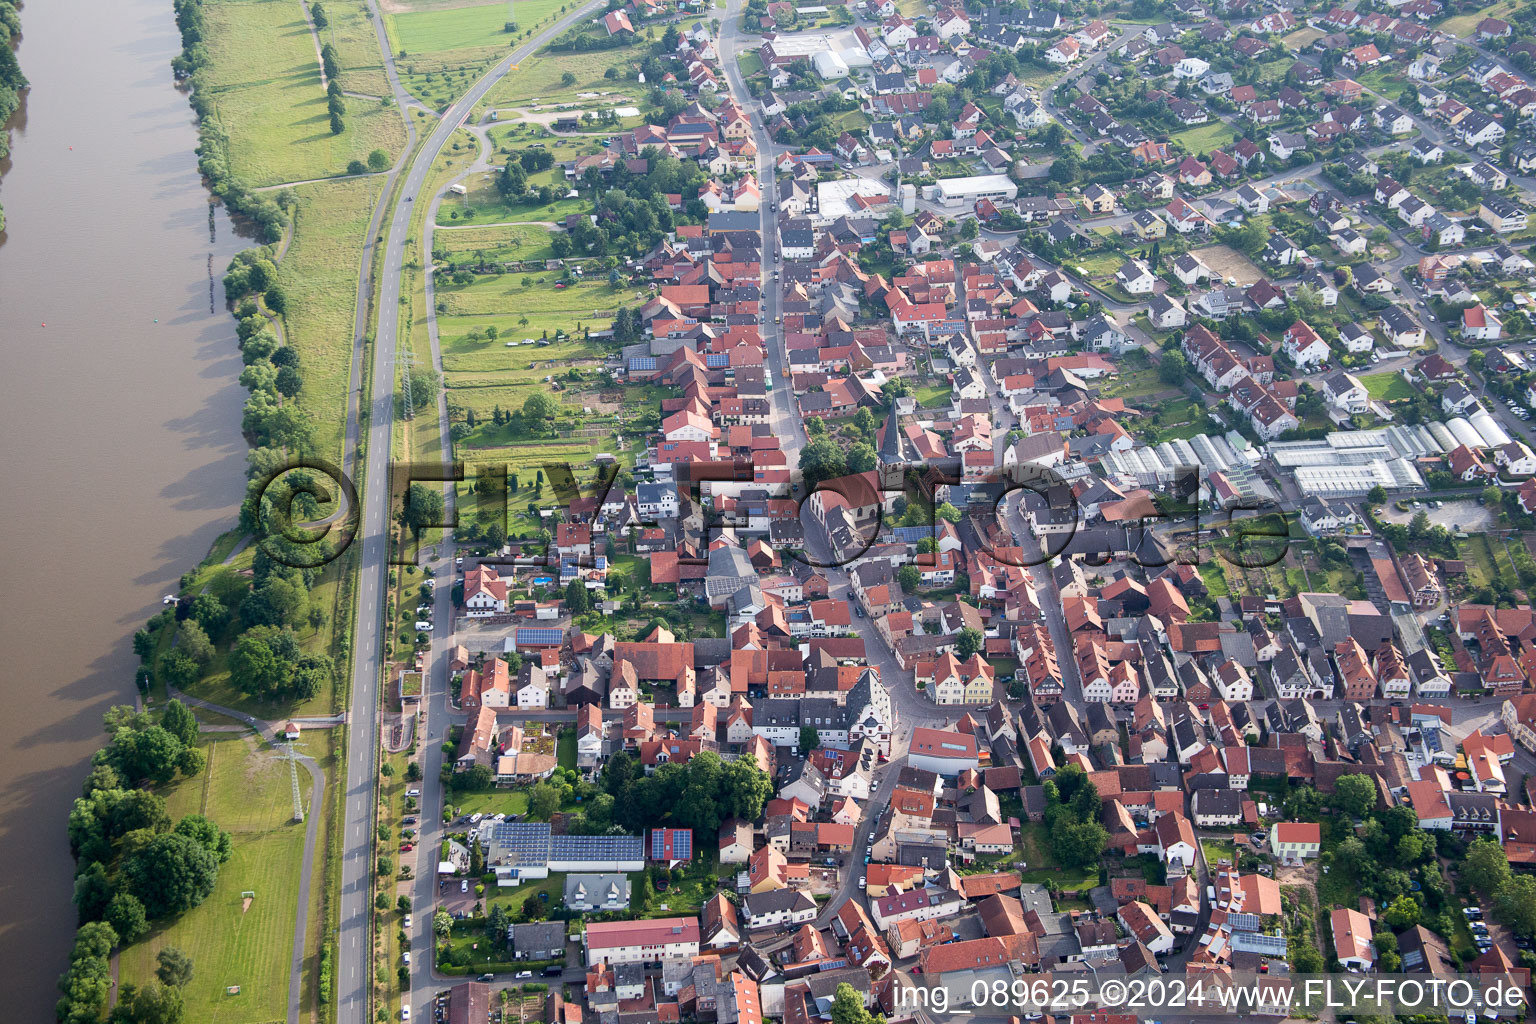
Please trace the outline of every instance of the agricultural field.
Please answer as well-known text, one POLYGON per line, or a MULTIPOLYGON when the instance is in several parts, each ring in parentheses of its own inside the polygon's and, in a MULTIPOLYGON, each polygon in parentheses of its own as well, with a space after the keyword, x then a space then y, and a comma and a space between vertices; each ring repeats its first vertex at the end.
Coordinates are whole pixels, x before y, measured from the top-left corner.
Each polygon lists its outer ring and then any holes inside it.
POLYGON ((1302 27, 1281 38, 1280 42, 1285 49, 1292 52, 1299 52, 1306 49, 1327 33, 1319 29, 1310 27, 1302 27))
POLYGON ((1483 19, 1490 17, 1508 19, 1518 5, 1511 0, 1501 2, 1469 12, 1459 14, 1445 19, 1437 27, 1439 31, 1465 39, 1473 38, 1477 26, 1483 19))
POLYGON ((522 347, 513 358, 503 341, 554 336, 557 330, 580 331, 583 327, 607 329, 618 306, 642 303, 634 292, 614 291, 605 280, 562 283, 557 272, 482 276, 465 286, 440 281, 436 292, 440 308, 439 332, 444 343, 445 372, 494 372, 503 368, 517 380, 511 365, 531 359, 568 363, 570 353, 543 347, 522 347), (454 344, 475 328, 495 325, 501 338, 494 343, 495 353, 474 359, 468 350, 455 350, 454 344))
POLYGON ((340 77, 343 87, 347 91, 381 98, 390 95, 377 33, 364 4, 325 5, 328 24, 320 33, 321 40, 335 45, 342 70, 340 77))
POLYGON ((207 95, 212 99, 214 116, 229 139, 229 157, 234 174, 251 188, 343 174, 352 160, 365 160, 374 149, 383 149, 393 159, 404 145, 405 131, 398 109, 372 100, 348 98, 344 132, 332 135, 317 53, 300 5, 293 0, 218 0, 205 5, 211 65, 205 70, 207 95))
POLYGON ((1247 287, 1255 283, 1264 275, 1247 257, 1226 245, 1214 245, 1195 250, 1192 253, 1209 266, 1214 274, 1224 279, 1229 277, 1235 278, 1239 286, 1247 287))
MULTIPOLYGON (((165 794, 172 818, 202 812, 233 834, 233 855, 220 869, 215 891, 199 906, 120 953, 119 976, 121 983, 145 983, 154 977, 156 952, 170 945, 188 952, 195 958, 194 977, 184 990, 187 1019, 225 1024, 257 1024, 286 1018, 290 960, 299 891, 299 865, 303 858, 305 826, 294 821, 290 771, 283 757, 249 733, 220 733, 206 738, 207 767, 201 776, 174 784, 165 794), (243 911, 241 893, 255 892, 250 908, 243 911)), ((307 770, 299 769, 301 795, 307 807, 312 786, 307 770)), ((318 869, 311 886, 321 883, 318 869)), ((323 856, 323 845, 317 847, 317 860, 323 856)))
POLYGON ((387 4, 386 25, 397 54, 412 55, 435 54, 450 50, 508 49, 511 40, 551 19, 565 4, 560 0, 498 0, 492 3, 456 4, 416 0, 416 2, 387 4), (517 33, 508 33, 505 27, 509 21, 518 25, 517 33))
POLYGON ((531 36, 537 28, 558 16, 563 6, 561 0, 508 0, 504 2, 463 5, 419 1, 407 4, 395 4, 386 15, 386 27, 406 89, 424 102, 440 110, 464 92, 490 62, 505 55, 513 46, 531 36), (507 31, 508 23, 516 23, 516 32, 507 31))
POLYGON ((434 250, 447 253, 450 260, 457 261, 479 258, 491 261, 506 262, 549 259, 552 255, 549 229, 531 224, 501 224, 495 225, 464 227, 437 226, 434 231, 433 242, 434 250))
POLYGON ((542 106, 559 103, 587 103, 599 106, 630 105, 642 107, 646 105, 648 89, 636 81, 640 60, 646 55, 642 46, 570 53, 556 53, 545 50, 522 62, 491 88, 483 102, 488 107, 527 107, 536 102, 542 106), (568 86, 563 83, 563 75, 575 75, 575 82, 568 86), (606 94, 598 97, 580 95, 593 93, 606 94), (611 68, 614 78, 605 77, 611 68))
POLYGON ((339 462, 344 431, 354 332, 355 301, 364 237, 383 183, 383 177, 349 179, 297 187, 294 191, 298 201, 293 240, 279 265, 280 279, 288 301, 284 321, 286 338, 300 354, 304 385, 298 400, 313 421, 319 450, 339 462))

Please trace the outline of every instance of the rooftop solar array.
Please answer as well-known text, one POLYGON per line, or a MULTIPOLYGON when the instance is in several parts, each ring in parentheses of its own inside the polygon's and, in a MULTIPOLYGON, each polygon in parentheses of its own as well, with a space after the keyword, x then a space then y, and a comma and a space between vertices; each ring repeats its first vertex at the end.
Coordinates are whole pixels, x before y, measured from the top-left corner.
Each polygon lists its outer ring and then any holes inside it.
POLYGON ((519 645, 547 645, 551 646, 560 644, 564 637, 564 629, 555 627, 519 627, 516 632, 516 640, 519 645))
POLYGON ((692 831, 688 829, 652 829, 650 836, 650 859, 658 861, 678 861, 691 860, 693 854, 692 845, 692 831))
POLYGON ((501 859, 514 861, 521 866, 541 866, 552 862, 579 862, 640 861, 644 859, 644 842, 639 836, 553 835, 547 823, 525 822, 503 822, 495 825, 490 832, 490 841, 501 859))
POLYGON ((1230 914, 1228 919, 1234 931, 1257 932, 1261 924, 1261 918, 1255 914, 1238 912, 1230 914))
POLYGON ((1285 957, 1287 953, 1287 939, 1283 936, 1269 935, 1253 932, 1238 932, 1233 934, 1231 944, 1234 951, 1250 953, 1273 957, 1285 957))

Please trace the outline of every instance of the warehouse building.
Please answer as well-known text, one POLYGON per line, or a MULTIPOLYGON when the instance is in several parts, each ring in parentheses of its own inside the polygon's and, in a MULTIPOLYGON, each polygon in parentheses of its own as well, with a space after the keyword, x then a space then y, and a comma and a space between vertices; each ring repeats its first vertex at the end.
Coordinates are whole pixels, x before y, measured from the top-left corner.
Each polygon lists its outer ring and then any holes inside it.
POLYGON ((645 867, 645 851, 643 838, 636 836, 553 835, 549 824, 534 822, 500 822, 488 829, 481 827, 481 839, 486 851, 486 863, 495 873, 498 885, 518 885, 522 880, 547 878, 551 872, 624 873, 643 871, 645 867))
POLYGON ((1000 174, 990 174, 941 179, 932 185, 924 186, 924 199, 950 207, 971 206, 983 199, 988 199, 994 202, 1016 200, 1018 193, 1018 186, 1010 177, 1000 174))

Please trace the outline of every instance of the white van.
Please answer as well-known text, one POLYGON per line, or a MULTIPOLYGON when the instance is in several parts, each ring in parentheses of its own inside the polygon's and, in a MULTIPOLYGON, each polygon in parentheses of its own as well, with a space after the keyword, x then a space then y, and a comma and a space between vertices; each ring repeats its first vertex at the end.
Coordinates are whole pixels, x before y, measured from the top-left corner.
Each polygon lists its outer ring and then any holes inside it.
POLYGON ((415 630, 431 632, 432 625, 430 621, 422 620, 417 620, 415 624, 415 630))

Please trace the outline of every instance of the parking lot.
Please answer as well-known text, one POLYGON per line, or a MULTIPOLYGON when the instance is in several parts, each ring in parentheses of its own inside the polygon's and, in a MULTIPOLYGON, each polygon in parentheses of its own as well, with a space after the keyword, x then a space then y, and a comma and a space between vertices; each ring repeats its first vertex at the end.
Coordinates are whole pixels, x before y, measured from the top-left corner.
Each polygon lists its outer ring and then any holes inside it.
POLYGON ((1410 503, 1407 511, 1400 511, 1391 502, 1381 509, 1382 518, 1387 522, 1408 524, 1419 511, 1425 511, 1432 525, 1440 525, 1451 531, 1479 532, 1491 528, 1495 522, 1495 516, 1491 510, 1472 499, 1447 501, 1419 499, 1419 508, 1410 503), (1436 509, 1435 503, 1442 506, 1436 509))

